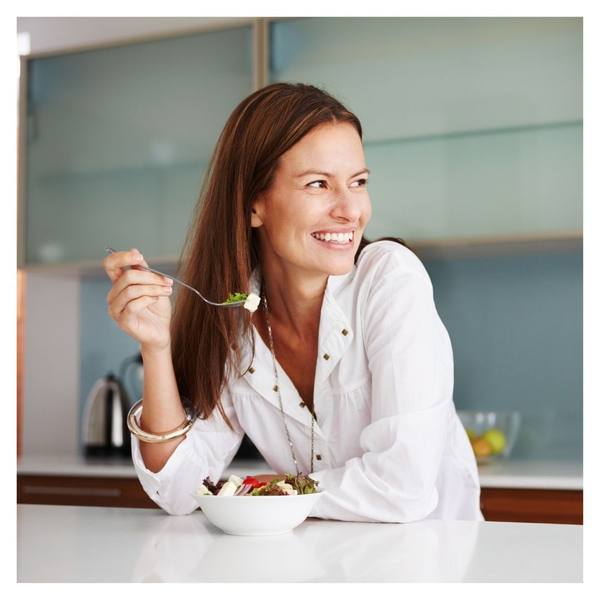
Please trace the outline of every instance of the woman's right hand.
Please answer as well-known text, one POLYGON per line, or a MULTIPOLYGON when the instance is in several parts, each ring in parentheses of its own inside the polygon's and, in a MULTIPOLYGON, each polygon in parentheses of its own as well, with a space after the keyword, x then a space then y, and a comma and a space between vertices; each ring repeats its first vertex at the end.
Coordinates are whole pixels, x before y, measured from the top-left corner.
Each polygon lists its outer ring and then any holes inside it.
POLYGON ((136 269, 135 265, 148 266, 137 249, 113 253, 104 259, 103 266, 112 282, 113 286, 107 297, 109 315, 116 321, 120 328, 136 340, 147 349, 158 351, 169 348, 170 342, 171 303, 169 297, 172 293, 172 280, 167 280, 162 276, 144 270, 136 269), (132 266, 127 270, 123 268, 127 266, 132 266))

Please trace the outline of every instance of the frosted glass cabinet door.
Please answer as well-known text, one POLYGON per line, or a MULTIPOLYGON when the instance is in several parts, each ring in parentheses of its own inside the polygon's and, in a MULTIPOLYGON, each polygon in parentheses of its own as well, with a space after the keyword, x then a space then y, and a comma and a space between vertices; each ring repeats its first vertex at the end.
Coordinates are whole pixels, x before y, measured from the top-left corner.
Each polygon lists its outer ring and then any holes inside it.
POLYGON ((582 198, 583 194, 582 159, 583 132, 581 124, 552 126, 490 131, 478 134, 439 136, 417 140, 365 144, 366 163, 372 171, 369 187, 373 208, 373 214, 366 234, 371 237, 397 236, 417 241, 504 236, 541 236, 582 230, 582 198))
POLYGON ((583 125, 583 27, 581 18, 390 18, 308 18, 274 21, 270 25, 271 53, 270 81, 301 81, 325 87, 357 114, 363 124, 367 165, 372 171, 369 185, 374 214, 366 233, 371 236, 395 235, 415 240, 524 234, 543 235, 582 229, 583 125))
POLYGON ((191 214, 197 200, 205 169, 224 123, 235 106, 252 91, 252 32, 250 26, 70 54, 29 59, 28 72, 26 244, 26 264, 44 264, 103 259, 106 244, 118 249, 138 248, 147 256, 171 256, 179 254, 191 214))

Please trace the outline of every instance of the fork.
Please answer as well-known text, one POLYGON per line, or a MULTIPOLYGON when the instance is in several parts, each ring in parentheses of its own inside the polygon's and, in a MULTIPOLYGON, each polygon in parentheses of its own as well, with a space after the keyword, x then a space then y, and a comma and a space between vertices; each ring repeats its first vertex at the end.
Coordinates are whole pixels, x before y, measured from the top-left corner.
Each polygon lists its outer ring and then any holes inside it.
MULTIPOLYGON (((210 301, 203 296, 199 291, 185 283, 171 276, 154 269, 140 265, 135 265, 136 268, 148 271, 171 279, 175 282, 187 288, 195 293, 203 300, 207 303, 214 306, 228 308, 232 308, 244 306, 247 300, 225 303, 217 303, 210 301)), ((110 254, 116 253, 117 251, 107 246, 105 249, 110 254)))

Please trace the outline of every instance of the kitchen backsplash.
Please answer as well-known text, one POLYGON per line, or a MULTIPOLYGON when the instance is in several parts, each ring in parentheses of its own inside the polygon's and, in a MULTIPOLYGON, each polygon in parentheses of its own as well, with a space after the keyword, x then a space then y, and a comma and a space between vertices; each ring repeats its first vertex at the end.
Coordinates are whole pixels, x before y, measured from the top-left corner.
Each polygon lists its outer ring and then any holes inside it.
MULTIPOLYGON (((520 411, 522 416, 521 432, 512 455, 519 458, 569 460, 583 460, 583 252, 561 253, 423 261, 433 283, 436 306, 452 340, 455 364, 455 404, 458 410, 520 411)), ((108 277, 83 279, 81 289, 81 411, 94 381, 111 371, 117 375, 125 362, 139 352, 138 344, 125 334, 107 314, 106 296, 111 287, 108 277)), ((126 383, 132 402, 139 399, 142 388, 134 364, 125 369, 126 383)))
POLYGON ((452 339, 455 362, 455 402, 457 409, 474 410, 520 411, 522 416, 520 437, 513 451, 515 457, 549 459, 581 460, 583 456, 583 253, 573 253, 430 261, 425 263, 433 283, 437 309, 452 339))

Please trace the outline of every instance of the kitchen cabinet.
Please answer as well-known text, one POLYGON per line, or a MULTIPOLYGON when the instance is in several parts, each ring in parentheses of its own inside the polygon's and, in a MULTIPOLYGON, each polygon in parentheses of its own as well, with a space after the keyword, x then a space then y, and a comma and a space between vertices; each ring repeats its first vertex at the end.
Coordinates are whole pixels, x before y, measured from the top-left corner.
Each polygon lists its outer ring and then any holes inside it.
POLYGON ((481 509, 486 519, 490 521, 535 522, 544 523, 583 524, 583 470, 581 462, 508 459, 479 465, 479 474, 481 489, 481 509))
POLYGON ((134 508, 158 508, 156 504, 151 501, 141 486, 137 478, 93 477, 74 476, 28 475, 17 475, 17 504, 34 504, 109 507, 134 508))
POLYGON ((23 57, 20 120, 20 266, 30 267, 91 262, 100 265, 107 245, 119 249, 142 248, 147 257, 178 256, 191 214, 199 194, 204 172, 225 121, 237 104, 253 90, 253 26, 233 23, 229 28, 59 54, 23 57))
POLYGON ((569 524, 583 525, 583 490, 527 489, 503 488, 482 488, 481 497, 481 509, 487 521, 569 524))
POLYGON ((401 236, 425 257, 434 247, 485 246, 491 242, 512 244, 545 240, 560 247, 566 238, 581 238, 583 225, 583 71, 582 67, 583 35, 581 19, 527 18, 315 18, 274 21, 270 24, 270 81, 304 81, 328 88, 359 116, 363 125, 367 165, 372 171, 369 183, 374 215, 366 230, 367 237, 401 236))
POLYGON ((318 18, 258 19, 196 34, 24 59, 20 111, 20 266, 78 273, 98 273, 106 244, 119 249, 139 246, 152 264, 176 264, 209 158, 221 129, 234 107, 255 88, 277 81, 302 81, 327 88, 359 116, 362 122, 374 215, 366 230, 367 237, 401 236, 424 258, 477 253, 582 249, 583 211, 583 27, 581 18, 318 18))

